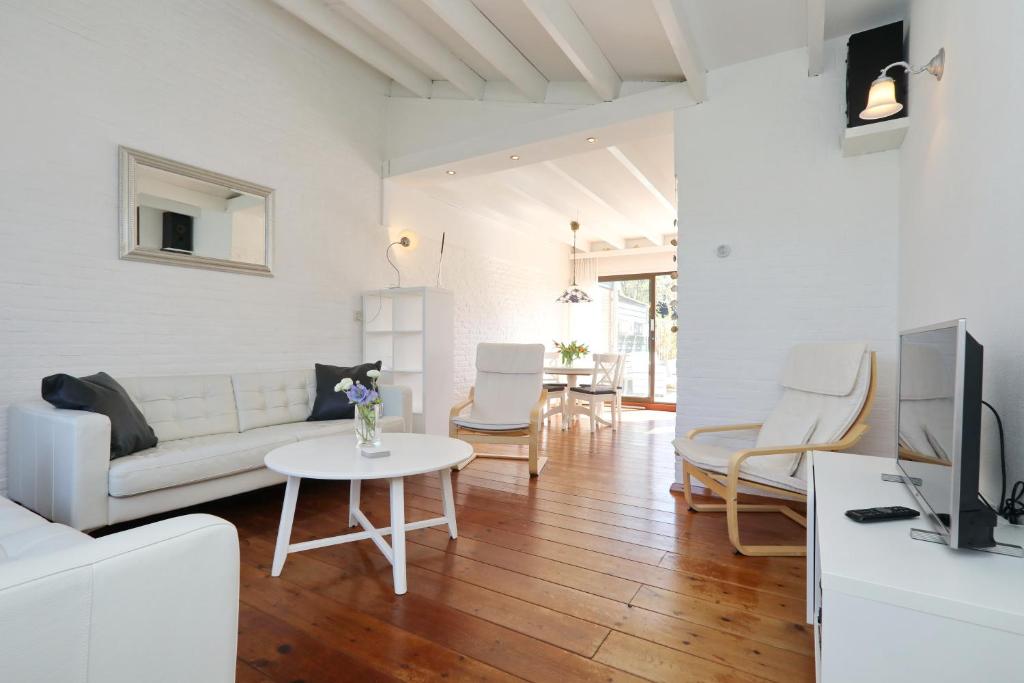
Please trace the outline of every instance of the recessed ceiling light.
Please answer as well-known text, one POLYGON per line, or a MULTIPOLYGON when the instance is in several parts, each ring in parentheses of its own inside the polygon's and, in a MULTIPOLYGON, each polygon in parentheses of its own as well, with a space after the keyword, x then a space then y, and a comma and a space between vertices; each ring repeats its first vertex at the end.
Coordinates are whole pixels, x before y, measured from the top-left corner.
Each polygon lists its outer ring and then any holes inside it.
POLYGON ((457 171, 450 169, 445 172, 449 175, 455 175, 457 171))
POLYGON ((510 158, 511 160, 516 161, 520 159, 520 155, 514 154, 510 156, 510 158))
POLYGON ((598 140, 597 139, 596 137, 587 137, 586 140, 586 142, 593 144, 594 143, 598 140))

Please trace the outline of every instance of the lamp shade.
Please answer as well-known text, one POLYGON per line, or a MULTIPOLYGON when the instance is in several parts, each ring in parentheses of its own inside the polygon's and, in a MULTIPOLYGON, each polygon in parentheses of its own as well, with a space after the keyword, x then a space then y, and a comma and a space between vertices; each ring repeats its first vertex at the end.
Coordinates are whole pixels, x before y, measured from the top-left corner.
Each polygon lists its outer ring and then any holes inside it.
POLYGON ((896 101, 895 81, 891 77, 881 76, 872 82, 869 92, 867 106, 858 116, 864 120, 875 120, 885 118, 893 115, 903 110, 903 105, 896 101))
POLYGON ((592 298, 582 289, 577 286, 573 283, 570 287, 565 290, 556 300, 556 303, 582 303, 591 302, 592 298))

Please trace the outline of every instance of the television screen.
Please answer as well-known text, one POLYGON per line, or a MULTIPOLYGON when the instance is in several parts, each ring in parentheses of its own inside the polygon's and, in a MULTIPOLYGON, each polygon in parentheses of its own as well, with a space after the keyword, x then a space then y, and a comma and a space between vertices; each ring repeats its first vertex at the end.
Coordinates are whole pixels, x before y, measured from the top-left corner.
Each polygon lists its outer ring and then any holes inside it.
POLYGON ((899 355, 898 446, 898 464, 910 489, 951 547, 991 545, 991 527, 994 523, 994 513, 982 507, 978 492, 983 348, 966 332, 966 321, 962 319, 901 334, 899 355))

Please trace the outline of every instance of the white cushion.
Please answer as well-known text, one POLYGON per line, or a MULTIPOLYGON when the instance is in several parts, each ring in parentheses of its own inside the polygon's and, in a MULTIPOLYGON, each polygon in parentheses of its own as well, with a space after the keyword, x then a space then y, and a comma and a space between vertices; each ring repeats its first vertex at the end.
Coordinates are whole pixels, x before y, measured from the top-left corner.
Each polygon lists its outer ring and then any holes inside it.
MULTIPOLYGON (((689 439, 684 436, 672 441, 676 451, 685 460, 702 469, 726 475, 731 457, 737 449, 729 448, 689 439)), ((804 494, 807 488, 806 480, 780 472, 778 467, 766 466, 758 462, 774 456, 756 456, 746 460, 741 464, 740 471, 742 479, 804 494)))
POLYGON ((490 423, 477 421, 471 418, 459 417, 454 417, 451 421, 460 426, 473 429, 488 431, 508 431, 529 428, 529 422, 519 423, 490 423))
MULTIPOLYGON (((808 442, 817 424, 818 416, 814 412, 798 413, 790 413, 786 404, 780 403, 764 423, 758 434, 755 444, 756 447, 802 445, 808 442)), ((795 473, 800 463, 803 453, 759 456, 758 461, 763 466, 791 476, 795 473)))
POLYGON ((802 344, 795 346, 788 355, 781 383, 785 387, 801 391, 838 396, 848 395, 853 389, 858 377, 862 359, 867 349, 867 345, 861 341, 856 343, 824 343, 802 344))
POLYGON ((311 413, 312 401, 316 391, 316 383, 314 369, 305 370, 244 373, 231 375, 238 415, 239 431, 243 432, 260 427, 306 420, 311 413))
POLYGON ((0 538, 34 527, 44 525, 48 523, 46 519, 9 499, 0 496, 0 538))
POLYGON ((211 434, 238 432, 238 420, 232 383, 229 375, 203 375, 133 378, 117 378, 141 410, 160 441, 166 441, 211 434))
POLYGON ((95 541, 91 537, 79 531, 65 525, 52 523, 45 523, 0 538, 0 548, 8 560, 25 558, 57 551, 77 545, 95 541))
POLYGON ((492 425, 512 425, 529 424, 531 410, 540 398, 543 382, 543 369, 544 347, 540 344, 496 344, 484 343, 477 346, 477 373, 470 419, 476 423, 492 425))
POLYGON ((288 433, 260 433, 255 430, 245 433, 209 435, 159 443, 156 447, 111 461, 108 476, 109 495, 117 497, 128 496, 218 478, 263 467, 264 456, 272 449, 297 441, 297 437, 288 433))
MULTIPOLYGON (((337 420, 290 423, 259 428, 246 433, 248 434, 288 436, 292 436, 300 441, 354 432, 355 419, 337 420)), ((380 430, 384 432, 399 432, 404 431, 405 422, 403 416, 382 416, 378 422, 380 430)))

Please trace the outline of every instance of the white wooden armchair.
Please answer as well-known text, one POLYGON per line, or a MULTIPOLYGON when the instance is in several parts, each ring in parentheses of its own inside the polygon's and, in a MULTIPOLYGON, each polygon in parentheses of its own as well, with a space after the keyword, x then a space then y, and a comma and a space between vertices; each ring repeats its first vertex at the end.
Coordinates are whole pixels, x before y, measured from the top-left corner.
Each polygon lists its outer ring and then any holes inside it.
POLYGON ((539 454, 541 425, 547 401, 547 393, 543 387, 544 346, 540 344, 506 344, 484 343, 477 346, 476 381, 467 400, 455 405, 450 412, 450 436, 472 444, 507 444, 528 446, 528 455, 474 453, 473 457, 457 466, 460 470, 477 457, 528 460, 530 476, 538 475, 548 460, 539 454), (471 408, 469 415, 462 414, 466 408, 471 408))
POLYGON ((777 512, 804 526, 807 519, 786 504, 742 504, 738 502, 738 489, 742 487, 787 500, 806 502, 807 478, 804 453, 808 451, 839 451, 851 448, 870 429, 866 421, 872 408, 877 381, 876 356, 862 343, 800 344, 790 353, 781 383, 784 388, 782 399, 765 423, 749 423, 696 428, 674 441, 676 452, 682 460, 683 492, 688 505, 693 511, 726 511, 729 540, 740 554, 755 556, 806 556, 805 545, 744 545, 740 537, 739 512, 777 512), (698 435, 739 431, 756 430, 758 434, 754 447, 737 450, 694 440, 698 435), (722 504, 695 503, 690 478, 696 478, 706 489, 724 499, 722 504))

